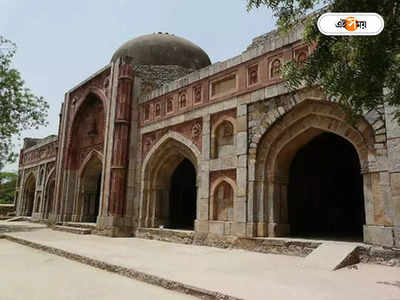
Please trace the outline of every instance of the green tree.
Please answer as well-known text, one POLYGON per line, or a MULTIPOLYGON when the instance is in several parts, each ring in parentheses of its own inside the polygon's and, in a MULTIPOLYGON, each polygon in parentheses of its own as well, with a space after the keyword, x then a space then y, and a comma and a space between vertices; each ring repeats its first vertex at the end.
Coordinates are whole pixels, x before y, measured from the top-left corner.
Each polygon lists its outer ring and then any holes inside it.
POLYGON ((33 128, 37 128, 42 125, 46 124, 48 105, 42 97, 37 97, 27 88, 20 74, 16 69, 12 67, 12 62, 16 52, 16 45, 12 42, 6 39, 0 35, 0 171, 6 162, 7 163, 15 161, 16 155, 13 151, 12 137, 21 134, 22 130, 33 128))
POLYGON ((268 0, 247 0, 249 10, 262 6, 266 6, 272 10, 277 20, 278 28, 284 32, 301 22, 305 24, 305 32, 303 38, 307 43, 316 45, 316 49, 302 66, 297 66, 293 61, 284 65, 283 76, 287 81, 288 87, 294 89, 304 84, 311 86, 318 84, 323 87, 327 95, 336 97, 347 109, 351 117, 360 116, 363 112, 380 106, 384 103, 395 106, 395 117, 400 121, 400 112, 398 108, 400 104, 400 2, 396 0, 268 0), (380 14, 385 22, 385 29, 377 36, 326 36, 320 33, 317 27, 318 16, 327 11, 338 12, 374 12, 380 14))
POLYGON ((0 172, 0 204, 9 204, 13 203, 17 181, 17 174, 10 172, 0 172))

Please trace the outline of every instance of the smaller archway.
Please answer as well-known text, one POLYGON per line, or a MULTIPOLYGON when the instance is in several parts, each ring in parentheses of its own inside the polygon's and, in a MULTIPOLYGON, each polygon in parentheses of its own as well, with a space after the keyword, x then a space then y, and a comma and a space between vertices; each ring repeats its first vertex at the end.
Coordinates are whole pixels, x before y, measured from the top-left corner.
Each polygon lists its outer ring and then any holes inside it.
POLYGON ((46 201, 45 205, 44 218, 46 219, 48 218, 50 213, 52 212, 54 199, 55 187, 55 179, 53 176, 48 182, 46 188, 46 201))
POLYGON ((211 135, 211 145, 212 143, 211 156, 213 158, 217 158, 225 156, 233 155, 235 152, 235 133, 234 124, 232 120, 225 119, 218 122, 215 125, 211 135))
POLYGON ((34 203, 35 199, 36 183, 36 179, 34 175, 30 174, 27 179, 25 183, 24 194, 24 215, 28 216, 32 216, 34 203))
POLYGON ((142 177, 144 183, 142 193, 141 213, 140 220, 141 226, 148 227, 157 227, 162 226, 173 229, 178 229, 193 230, 195 220, 197 216, 197 192, 198 178, 197 172, 199 152, 186 138, 172 131, 162 138, 152 149, 144 160, 142 177))
POLYGON ((217 221, 233 221, 233 211, 234 195, 234 191, 231 185, 227 181, 222 181, 215 187, 212 194, 211 205, 211 209, 212 215, 211 219, 217 221))
POLYGON ((77 206, 77 210, 80 215, 79 219, 83 222, 96 222, 97 218, 99 214, 100 200, 101 189, 102 167, 102 162, 96 154, 92 154, 87 162, 84 166, 82 173, 81 171, 79 194, 77 206))
MULTIPOLYGON (((256 180, 253 191, 258 201, 253 205, 259 210, 255 216, 260 222, 261 226, 257 230, 257 236, 286 236, 292 233, 297 234, 313 234, 313 227, 319 227, 318 221, 308 226, 307 222, 311 221, 310 214, 305 214, 299 218, 300 211, 295 209, 301 197, 307 201, 307 205, 313 203, 321 207, 333 202, 329 200, 333 193, 327 188, 332 180, 332 176, 324 170, 319 169, 323 163, 331 163, 335 159, 329 157, 337 157, 347 162, 347 166, 352 165, 351 169, 353 186, 357 186, 357 190, 351 191, 344 196, 342 200, 349 202, 342 209, 334 208, 338 214, 344 215, 351 211, 357 211, 352 215, 358 219, 357 226, 350 228, 353 224, 348 223, 344 227, 357 234, 349 233, 348 238, 359 238, 362 234, 362 225, 366 223, 368 210, 363 209, 362 197, 366 196, 365 203, 371 200, 371 187, 365 179, 368 173, 360 174, 361 166, 365 166, 375 154, 373 149, 374 139, 373 129, 365 120, 361 119, 354 125, 348 123, 345 113, 338 104, 317 100, 304 100, 283 116, 263 134, 257 147, 256 159, 254 165, 254 176, 256 180), (310 189, 301 195, 297 192, 296 185, 301 189, 305 187, 303 182, 311 164, 315 164, 316 168, 313 176, 315 180, 308 180, 310 189), (311 149, 307 158, 302 157, 301 149, 311 149), (338 143, 343 146, 332 152, 338 143), (322 152, 326 149, 328 153, 321 157, 322 152), (353 204, 359 208, 353 210, 353 204)), ((340 234, 339 228, 330 227, 324 210, 318 210, 311 215, 317 219, 321 214, 325 233, 336 236, 340 234)), ((334 172, 344 178, 348 171, 334 172)), ((342 162, 331 165, 331 171, 335 170, 342 162)), ((342 184, 336 189, 344 189, 347 183, 342 184)), ((330 214, 329 218, 333 219, 334 214, 330 214)))

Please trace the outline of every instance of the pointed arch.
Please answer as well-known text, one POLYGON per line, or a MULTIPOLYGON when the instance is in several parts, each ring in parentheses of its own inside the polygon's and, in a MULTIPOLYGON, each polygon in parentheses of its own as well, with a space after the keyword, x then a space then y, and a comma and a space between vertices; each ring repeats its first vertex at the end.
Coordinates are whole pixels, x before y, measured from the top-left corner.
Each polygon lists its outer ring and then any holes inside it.
POLYGON ((76 170, 80 168, 83 160, 81 156, 88 149, 102 149, 104 144, 106 120, 106 98, 103 92, 93 87, 88 87, 81 98, 82 100, 78 102, 73 115, 69 123, 70 124, 67 131, 67 168, 76 170))
POLYGON ((236 120, 232 117, 228 116, 220 119, 212 126, 211 135, 211 146, 212 144, 211 153, 211 158, 218 158, 223 153, 226 155, 230 155, 234 154, 236 141, 236 120), (229 131, 229 136, 225 135, 226 131, 229 131))
POLYGON ((32 216, 34 206, 36 191, 36 187, 37 183, 35 174, 34 172, 30 172, 26 178, 24 182, 23 197, 24 198, 23 205, 23 212, 22 214, 26 216, 32 216))
POLYGON ((43 187, 44 194, 43 199, 44 203, 43 210, 44 208, 43 215, 43 219, 47 219, 49 215, 52 211, 54 206, 54 202, 55 184, 55 172, 56 168, 54 166, 49 172, 46 179, 45 180, 44 189, 43 187))
POLYGON ((210 214, 209 219, 216 221, 235 221, 235 216, 233 215, 234 209, 234 204, 236 200, 236 183, 230 177, 224 176, 219 178, 211 185, 210 192, 210 214))
POLYGON ((194 180, 192 188, 195 189, 190 201, 194 201, 197 207, 197 187, 199 182, 198 171, 200 157, 201 153, 194 144, 190 140, 178 133, 174 132, 169 132, 158 141, 148 153, 143 162, 141 176, 143 184, 141 194, 140 224, 144 227, 156 227, 160 225, 164 225, 168 226, 171 222, 170 208, 171 202, 170 194, 173 175, 178 168, 186 165, 188 169, 191 165, 194 169, 194 180))
POLYGON ((100 212, 101 190, 103 163, 103 158, 102 154, 95 150, 91 150, 83 161, 78 172, 78 180, 73 212, 73 221, 82 222, 95 222, 100 212))
POLYGON ((103 163, 103 155, 98 151, 93 149, 93 150, 90 151, 83 161, 81 165, 78 173, 79 175, 79 177, 81 177, 87 166, 90 161, 95 158, 99 160, 99 162, 103 163))
POLYGON ((87 99, 91 94, 100 99, 103 105, 104 110, 106 116, 107 102, 107 98, 103 90, 97 87, 93 86, 89 86, 81 96, 80 98, 84 100, 79 102, 77 106, 74 114, 71 120, 72 125, 79 114, 80 109, 84 106, 87 99))
MULTIPOLYGON (((287 191, 290 165, 298 150, 315 138, 325 132, 331 133, 343 138, 351 144, 357 153, 362 170, 367 169, 371 161, 375 160, 376 154, 374 148, 375 137, 373 129, 365 120, 361 119, 353 126, 347 122, 345 113, 338 104, 319 100, 304 100, 268 127, 258 143, 256 148, 255 159, 250 160, 249 166, 251 182, 249 186, 250 192, 253 196, 254 205, 259 210, 253 213, 259 223, 257 236, 279 236, 286 235, 289 231, 287 208, 287 191)), ((364 188, 367 192, 370 188, 366 184, 364 179, 364 188)))
POLYGON ((147 154, 144 159, 143 161, 142 168, 142 174, 144 174, 144 170, 145 170, 150 159, 154 154, 155 152, 160 151, 161 146, 170 140, 175 141, 189 148, 193 155, 196 159, 197 160, 200 158, 201 154, 197 147, 191 140, 180 134, 174 131, 170 131, 167 133, 162 137, 156 143, 147 154))

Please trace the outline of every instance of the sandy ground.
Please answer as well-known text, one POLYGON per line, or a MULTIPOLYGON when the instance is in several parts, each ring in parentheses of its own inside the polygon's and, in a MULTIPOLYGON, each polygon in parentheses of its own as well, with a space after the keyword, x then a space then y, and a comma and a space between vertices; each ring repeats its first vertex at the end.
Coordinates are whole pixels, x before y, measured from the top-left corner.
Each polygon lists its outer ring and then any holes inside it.
POLYGON ((99 300, 112 299, 118 300, 147 299, 164 299, 179 300, 196 298, 174 292, 169 291, 160 287, 154 286, 101 270, 76 262, 72 261, 2 239, 0 243, 0 300, 51 300, 55 299, 62 300, 93 299, 99 300))
MULTIPOLYGON (((131 268, 135 270, 184 283, 212 291, 216 291, 246 299, 328 299, 361 299, 400 300, 400 268, 387 267, 376 265, 359 264, 356 270, 347 268, 336 271, 325 271, 304 267, 304 258, 258 253, 240 250, 229 250, 198 246, 177 244, 134 238, 111 238, 93 235, 79 235, 55 231, 43 227, 34 230, 12 232, 7 234, 103 261, 131 268)), ((73 265, 77 263, 66 261, 56 269, 66 271, 69 264, 73 265)), ((8 258, 17 262, 20 258, 21 254, 15 253, 8 258)), ((26 270, 32 270, 28 263, 30 257, 24 258, 26 270)), ((24 271, 24 265, 21 265, 20 273, 24 271)), ((37 252, 28 248, 27 252, 32 251, 37 252)), ((30 276, 35 277, 33 272, 30 276)))

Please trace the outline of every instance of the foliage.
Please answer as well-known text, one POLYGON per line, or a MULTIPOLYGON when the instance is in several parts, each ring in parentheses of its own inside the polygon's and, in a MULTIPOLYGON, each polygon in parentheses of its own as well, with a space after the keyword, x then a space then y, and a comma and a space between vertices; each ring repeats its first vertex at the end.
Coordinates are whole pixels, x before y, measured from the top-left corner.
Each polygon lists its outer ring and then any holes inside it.
POLYGON ((16 45, 12 42, 6 39, 0 35, 0 171, 5 163, 13 162, 17 156, 12 152, 13 146, 11 138, 16 135, 20 135, 23 130, 31 128, 37 128, 42 125, 46 124, 48 105, 42 97, 35 96, 29 89, 25 87, 25 83, 21 77, 20 73, 16 69, 12 67, 12 61, 16 52, 16 45))
POLYGON ((13 203, 14 200, 15 190, 17 182, 17 174, 10 172, 0 172, 0 204, 9 204, 13 203))
POLYGON ((304 23, 306 29, 303 38, 307 42, 316 46, 315 50, 302 66, 297 66, 293 61, 286 64, 283 71, 283 75, 289 87, 293 89, 305 84, 309 86, 317 84, 321 85, 327 94, 336 98, 346 107, 353 117, 361 115, 363 111, 368 111, 385 103, 395 107, 395 116, 400 122, 400 112, 398 108, 400 104, 400 2, 392 0, 252 0, 247 0, 249 10, 264 5, 272 9, 277 19, 278 26, 282 31, 287 31, 300 22, 304 23), (377 36, 326 36, 320 33, 317 27, 318 17, 327 10, 334 12, 374 12, 380 14, 385 22, 385 29, 377 36), (323 5, 325 9, 315 11, 323 5), (310 14, 313 9, 314 13, 310 14))

